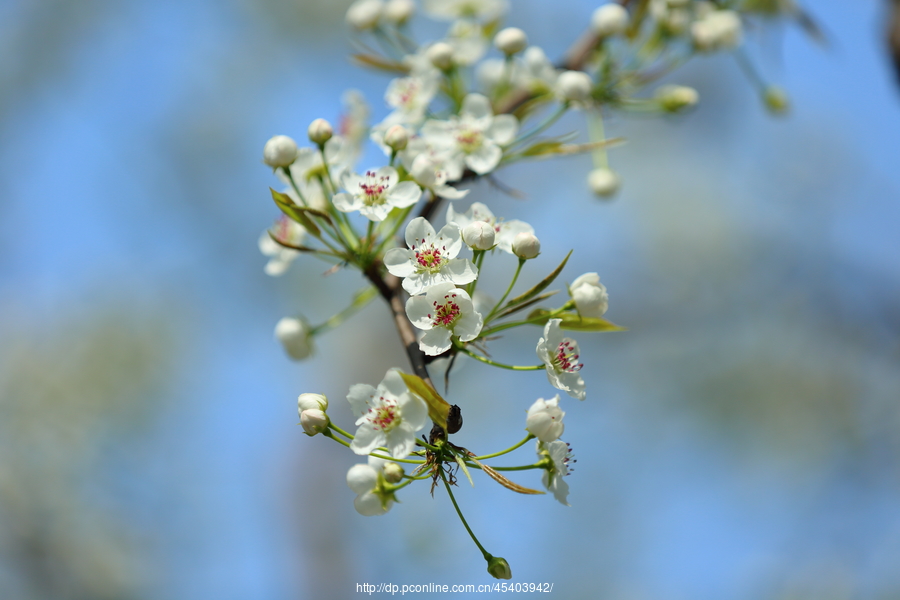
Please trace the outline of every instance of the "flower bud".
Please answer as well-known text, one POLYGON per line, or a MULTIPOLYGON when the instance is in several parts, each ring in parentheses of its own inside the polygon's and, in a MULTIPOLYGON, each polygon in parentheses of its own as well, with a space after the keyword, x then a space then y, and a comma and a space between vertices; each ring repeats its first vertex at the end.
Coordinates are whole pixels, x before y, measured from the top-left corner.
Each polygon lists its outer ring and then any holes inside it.
POLYGON ((307 435, 312 436, 325 431, 328 429, 329 419, 324 411, 317 409, 308 409, 300 412, 300 419, 301 425, 307 435))
POLYGON ((716 10, 691 25, 691 34, 694 45, 699 51, 710 51, 733 48, 741 44, 742 34, 742 25, 739 15, 733 10, 716 10))
POLYGON ((565 414, 559 407, 559 395, 549 400, 539 399, 528 409, 526 420, 526 430, 542 442, 547 443, 557 440, 562 434, 564 430, 563 418, 565 414))
POLYGON ((532 259, 538 256, 540 252, 540 242, 534 234, 525 232, 521 232, 515 236, 512 245, 512 250, 513 254, 522 259, 532 259))
POLYGON ((699 96, 696 90, 689 87, 677 85, 664 85, 657 89, 655 95, 658 102, 663 110, 674 113, 698 103, 699 96))
POLYGON ((311 409, 316 409, 324 411, 327 410, 328 404, 327 398, 324 394, 308 393, 299 394, 298 401, 298 411, 301 412, 311 409))
POLYGON ((415 5, 412 0, 389 0, 385 6, 382 13, 385 20, 395 25, 403 25, 411 18, 415 11, 415 5))
POLYGON ((404 474, 404 470, 397 462, 388 461, 382 467, 385 480, 389 483, 394 484, 399 483, 402 479, 404 474))
POLYGON ((618 190, 621 184, 621 180, 615 171, 607 168, 598 168, 591 171, 588 176, 588 184, 592 192, 599 197, 607 198, 613 196, 618 190))
POLYGON ((488 559, 488 565, 487 570, 495 579, 511 579, 511 569, 507 561, 501 557, 490 556, 488 559))
POLYGON ((788 96, 785 91, 778 87, 770 86, 765 89, 763 96, 763 100, 767 109, 774 114, 785 114, 790 108, 790 101, 788 96))
POLYGON ((400 151, 406 148, 409 138, 409 131, 404 126, 397 124, 399 125, 394 125, 387 129, 384 136, 384 143, 394 151, 400 151))
POLYGON ((474 250, 488 250, 494 247, 495 237, 496 233, 493 226, 483 221, 473 221, 462 230, 462 239, 468 246, 474 250))
POLYGON ((357 0, 348 9, 345 17, 348 24, 360 31, 374 28, 377 24, 383 9, 383 4, 382 0, 357 0))
POLYGON ((625 8, 618 4, 610 3, 599 7, 594 12, 591 19, 591 28, 599 37, 604 38, 624 33, 628 25, 629 16, 625 8))
POLYGON ((574 280, 569 288, 569 290, 578 312, 582 317, 599 318, 603 316, 608 309, 608 294, 605 286, 601 283, 597 273, 585 273, 574 280))
POLYGON ((308 136, 311 142, 317 145, 321 146, 333 137, 333 129, 330 123, 326 119, 317 118, 308 126, 308 136))
POLYGON ((493 42, 495 47, 506 55, 512 55, 522 51, 528 46, 528 41, 527 36, 523 30, 515 27, 508 27, 498 32, 495 36, 493 42))
POLYGON ((426 57, 431 63, 435 67, 443 71, 447 70, 453 66, 454 62, 454 48, 447 43, 443 42, 438 42, 431 45, 425 52, 426 57))
POLYGON ((298 149, 296 142, 290 137, 282 135, 276 135, 268 140, 264 148, 264 155, 263 160, 265 164, 274 168, 286 167, 292 164, 297 157, 298 149))
POLYGON ((298 318, 284 317, 276 324, 275 331, 276 336, 282 344, 287 354, 294 360, 301 360, 310 356, 314 351, 309 325, 304 321, 298 318))
POLYGON ((556 83, 556 88, 557 94, 563 101, 580 103, 585 102, 590 99, 593 87, 593 83, 589 75, 581 71, 573 71, 569 70, 560 74, 556 83))

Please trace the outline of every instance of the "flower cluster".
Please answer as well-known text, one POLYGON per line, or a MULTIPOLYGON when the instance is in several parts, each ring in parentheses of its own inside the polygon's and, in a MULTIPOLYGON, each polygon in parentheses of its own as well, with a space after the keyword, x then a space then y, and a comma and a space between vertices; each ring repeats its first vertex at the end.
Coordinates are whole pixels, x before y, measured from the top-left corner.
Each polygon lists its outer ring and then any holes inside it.
MULTIPOLYGON (((584 273, 566 286, 569 296, 554 306, 547 304, 556 292, 547 290, 558 279, 569 257, 544 276, 529 274, 536 282, 514 294, 522 273, 531 270, 543 247, 531 224, 498 216, 482 201, 459 205, 473 189, 471 184, 511 164, 557 156, 590 153, 595 165, 586 178, 591 192, 608 199, 620 191, 623 178, 609 166, 603 116, 612 111, 666 114, 685 111, 699 102, 696 90, 671 83, 651 90, 652 82, 694 55, 741 49, 744 21, 753 18, 751 7, 742 12, 702 0, 665 0, 605 2, 583 24, 586 32, 561 69, 520 28, 500 26, 509 4, 506 0, 421 0, 424 15, 450 24, 440 38, 419 46, 407 30, 418 9, 414 0, 356 0, 345 18, 366 49, 365 36, 372 36, 385 53, 366 51, 355 57, 361 63, 388 74, 381 121, 370 124, 371 109, 356 91, 347 92, 338 128, 320 117, 309 123, 305 148, 286 135, 274 135, 263 147, 263 162, 274 170, 283 185, 270 193, 282 214, 258 241, 270 276, 283 275, 301 254, 330 263, 329 272, 355 268, 370 284, 354 296, 347 307, 315 326, 299 315, 280 319, 275 332, 290 357, 299 361, 314 354, 314 339, 340 324, 375 297, 384 299, 410 362, 412 374, 392 367, 377 386, 358 382, 346 396, 356 420, 353 434, 332 423, 325 395, 304 393, 297 399, 301 427, 307 435, 331 438, 368 460, 349 469, 346 483, 356 495, 353 505, 360 514, 373 517, 390 511, 401 489, 424 478, 452 493, 458 471, 479 471, 515 493, 543 494, 512 481, 484 461, 509 454, 529 440, 537 439, 537 461, 519 467, 540 469, 544 488, 568 506, 571 447, 561 439, 564 429, 560 395, 535 400, 526 411, 525 439, 502 451, 481 456, 448 440, 463 426, 462 407, 445 401, 430 378, 429 367, 444 362, 446 385, 457 361, 476 361, 491 367, 525 372, 544 371, 550 388, 581 401, 587 397, 586 362, 570 332, 608 332, 622 329, 605 319, 610 297, 596 272, 584 273), (534 350, 541 364, 518 365, 501 362, 488 352, 494 339, 512 329, 534 350), (573 110, 588 121, 587 140, 576 144, 570 135, 551 133, 559 118, 573 110), (357 165, 367 140, 384 151, 384 164, 357 165), (498 284, 496 302, 483 289, 498 284), (490 260, 493 275, 482 277, 490 260), (420 437, 430 420, 430 434, 420 437)), ((508 562, 483 551, 491 576, 511 578, 508 562)), ((766 105, 784 110, 788 102, 781 91, 763 84, 766 105)), ((562 254, 552 246, 545 254, 562 254)))

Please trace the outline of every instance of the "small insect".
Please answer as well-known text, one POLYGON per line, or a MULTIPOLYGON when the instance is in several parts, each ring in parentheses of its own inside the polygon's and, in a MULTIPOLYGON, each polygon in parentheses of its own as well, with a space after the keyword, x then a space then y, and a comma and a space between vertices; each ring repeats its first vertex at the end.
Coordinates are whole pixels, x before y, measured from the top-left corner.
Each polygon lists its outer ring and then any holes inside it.
POLYGON ((460 430, 463 424, 463 418, 461 414, 461 409, 456 405, 452 405, 449 410, 447 421, 447 432, 450 434, 455 434, 460 430))

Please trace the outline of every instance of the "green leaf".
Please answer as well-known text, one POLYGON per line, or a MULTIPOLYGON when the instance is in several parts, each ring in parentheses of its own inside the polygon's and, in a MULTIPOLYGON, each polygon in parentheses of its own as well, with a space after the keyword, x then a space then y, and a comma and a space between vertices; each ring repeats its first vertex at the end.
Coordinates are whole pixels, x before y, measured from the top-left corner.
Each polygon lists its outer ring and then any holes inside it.
POLYGON ((273 199, 281 211, 290 218, 305 228, 308 232, 316 237, 320 237, 320 230, 310 217, 306 214, 310 209, 298 206, 288 195, 278 192, 271 188, 270 189, 273 199))
POLYGON ((506 488, 521 494, 536 495, 544 494, 545 492, 524 487, 510 480, 492 468, 475 459, 473 453, 469 452, 469 459, 480 467, 486 474, 506 488))
POLYGON ((543 326, 552 318, 561 319, 560 327, 567 330, 600 332, 611 331, 624 331, 628 328, 620 327, 605 319, 599 318, 581 317, 576 313, 563 313, 550 317, 550 311, 543 309, 538 309, 529 314, 528 319, 533 325, 543 326))
POLYGON ((500 319, 504 318, 549 298, 560 292, 559 290, 555 290, 537 296, 517 306, 509 308, 498 314, 495 318, 500 319))
POLYGON ((507 310, 525 303, 532 299, 553 283, 557 276, 561 273, 573 251, 571 249, 558 267, 540 282, 529 290, 519 296, 508 301, 501 310, 507 310))
POLYGON ((454 455, 456 461, 466 476, 470 483, 474 489, 474 482, 471 476, 467 466, 465 462, 462 457, 458 455, 454 455))
POLYGON ((418 376, 404 373, 401 370, 400 375, 411 392, 425 401, 428 408, 429 417, 446 431, 450 406, 434 389, 418 376))
POLYGON ((372 54, 360 53, 351 54, 351 59, 363 66, 390 73, 404 74, 408 74, 410 70, 408 66, 401 62, 372 54))
POLYGON ((280 239, 270 230, 268 230, 269 237, 278 244, 283 247, 303 252, 315 252, 315 249, 304 246, 300 246, 291 244, 280 239))

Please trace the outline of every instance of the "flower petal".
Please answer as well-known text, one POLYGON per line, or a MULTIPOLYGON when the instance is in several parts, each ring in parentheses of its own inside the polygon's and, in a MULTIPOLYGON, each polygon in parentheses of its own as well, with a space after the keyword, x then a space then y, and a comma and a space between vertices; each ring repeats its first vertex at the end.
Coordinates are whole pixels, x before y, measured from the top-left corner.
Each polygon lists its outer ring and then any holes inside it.
POLYGON ((518 121, 515 116, 503 114, 495 117, 492 124, 487 133, 498 145, 506 145, 513 141, 518 130, 518 121))
POLYGON ((451 346, 451 331, 443 327, 438 327, 426 331, 419 343, 419 347, 426 355, 433 356, 439 355, 448 350, 451 346))
POLYGON ((393 275, 401 278, 410 276, 416 272, 416 268, 413 264, 414 257, 414 253, 408 249, 398 248, 392 248, 386 252, 383 261, 386 268, 393 275))

